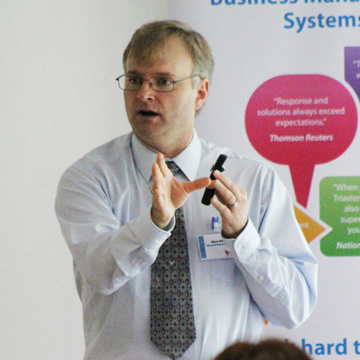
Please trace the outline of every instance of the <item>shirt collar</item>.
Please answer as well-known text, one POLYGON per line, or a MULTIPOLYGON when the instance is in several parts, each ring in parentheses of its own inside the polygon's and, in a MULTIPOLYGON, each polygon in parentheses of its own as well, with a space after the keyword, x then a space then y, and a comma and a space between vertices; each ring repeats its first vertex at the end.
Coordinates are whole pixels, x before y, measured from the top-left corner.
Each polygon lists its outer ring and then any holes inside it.
MULTIPOLYGON (((194 181, 199 167, 201 156, 201 144, 196 132, 194 130, 194 135, 192 140, 186 149, 185 149, 178 155, 171 160, 174 161, 182 171, 188 179, 190 181, 194 181)), ((150 150, 140 142, 133 133, 131 141, 131 145, 136 167, 138 168, 145 181, 149 183, 151 178, 151 169, 152 165, 156 160, 157 154, 150 150)), ((164 160, 170 160, 169 158, 164 160)))

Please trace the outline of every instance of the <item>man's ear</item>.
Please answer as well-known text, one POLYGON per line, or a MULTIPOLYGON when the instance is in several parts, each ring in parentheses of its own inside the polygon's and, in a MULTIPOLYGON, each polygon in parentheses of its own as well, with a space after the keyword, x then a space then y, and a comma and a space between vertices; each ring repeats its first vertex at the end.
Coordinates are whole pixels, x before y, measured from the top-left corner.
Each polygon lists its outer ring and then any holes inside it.
POLYGON ((208 94, 209 88, 209 80, 207 79, 202 79, 200 84, 198 86, 197 96, 195 102, 195 111, 197 111, 201 109, 205 103, 208 94))

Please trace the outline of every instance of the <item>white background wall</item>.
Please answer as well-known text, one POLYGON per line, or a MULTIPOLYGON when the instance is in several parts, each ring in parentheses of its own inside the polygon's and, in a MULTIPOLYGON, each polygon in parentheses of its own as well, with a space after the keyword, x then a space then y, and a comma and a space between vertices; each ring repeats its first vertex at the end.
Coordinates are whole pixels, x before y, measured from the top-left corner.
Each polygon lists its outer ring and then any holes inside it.
POLYGON ((80 360, 83 355, 82 319, 80 302, 76 294, 72 271, 71 256, 62 238, 54 212, 54 200, 57 184, 62 172, 72 163, 91 149, 129 130, 125 114, 121 92, 114 79, 122 73, 122 53, 135 29, 146 22, 167 17, 167 0, 159 0, 60 1, 52 0, 0 0, 0 152, 1 179, 0 194, 0 358, 7 360, 80 360))

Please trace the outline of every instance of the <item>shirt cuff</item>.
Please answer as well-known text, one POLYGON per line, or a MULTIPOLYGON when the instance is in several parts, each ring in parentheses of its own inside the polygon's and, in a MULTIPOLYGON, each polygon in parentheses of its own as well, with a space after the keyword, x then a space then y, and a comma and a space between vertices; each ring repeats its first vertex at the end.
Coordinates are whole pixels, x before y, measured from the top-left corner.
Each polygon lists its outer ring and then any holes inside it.
POLYGON ((149 210, 140 215, 139 217, 133 220, 130 226, 132 231, 139 242, 147 249, 157 249, 161 247, 161 246, 170 235, 175 225, 175 217, 172 218, 165 231, 161 229, 154 224, 151 218, 150 209, 149 210))
POLYGON ((250 218, 249 218, 246 226, 239 236, 235 240, 233 244, 233 248, 236 255, 240 262, 245 262, 250 264, 253 259, 255 262, 255 254, 260 245, 260 237, 255 227, 250 218))

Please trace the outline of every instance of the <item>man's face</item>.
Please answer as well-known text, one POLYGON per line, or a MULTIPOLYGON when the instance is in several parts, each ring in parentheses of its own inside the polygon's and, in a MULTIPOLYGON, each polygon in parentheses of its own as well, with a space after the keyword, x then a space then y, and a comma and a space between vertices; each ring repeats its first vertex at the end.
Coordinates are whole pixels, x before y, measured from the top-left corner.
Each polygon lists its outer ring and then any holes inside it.
MULTIPOLYGON (((201 108, 204 104, 208 89, 208 81, 197 77, 174 84, 174 89, 170 92, 155 92, 146 80, 138 91, 124 91, 125 106, 128 118, 135 134, 142 143, 154 151, 161 151, 167 156, 171 157, 175 156, 187 146, 192 138, 194 129, 195 111, 201 108)), ((150 59, 138 60, 130 54, 126 63, 126 76, 134 75, 145 79, 162 76, 169 77, 176 81, 194 75, 192 60, 181 39, 172 36, 150 59)))

